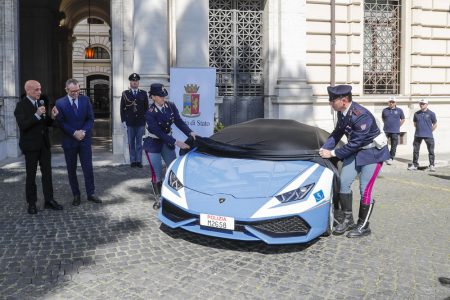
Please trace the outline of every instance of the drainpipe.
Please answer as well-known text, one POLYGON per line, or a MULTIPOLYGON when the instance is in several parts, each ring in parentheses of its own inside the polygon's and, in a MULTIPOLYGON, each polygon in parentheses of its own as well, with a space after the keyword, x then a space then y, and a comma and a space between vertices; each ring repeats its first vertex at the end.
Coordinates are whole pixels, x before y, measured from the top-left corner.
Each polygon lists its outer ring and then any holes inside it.
MULTIPOLYGON (((331 12, 330 17, 331 15, 331 30, 330 57, 330 85, 333 86, 336 84, 335 75, 336 68, 335 57, 336 53, 335 52, 336 39, 335 28, 336 21, 335 16, 335 0, 331 0, 330 6, 331 12)), ((337 120, 337 115, 335 111, 330 106, 332 117, 333 115, 333 124, 335 124, 336 126, 337 120)))
POLYGON ((335 0, 331 0, 331 35, 330 56, 330 85, 333 86, 335 85, 335 72, 336 68, 335 57, 335 49, 336 41, 335 26, 336 22, 335 15, 335 0))

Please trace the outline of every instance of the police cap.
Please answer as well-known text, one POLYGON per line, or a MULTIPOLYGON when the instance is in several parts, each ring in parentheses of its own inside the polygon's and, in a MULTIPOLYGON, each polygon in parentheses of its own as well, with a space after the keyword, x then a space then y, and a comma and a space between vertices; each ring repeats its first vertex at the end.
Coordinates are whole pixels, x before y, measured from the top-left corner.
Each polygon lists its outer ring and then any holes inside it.
POLYGON ((154 83, 153 85, 152 83, 149 92, 149 94, 152 95, 164 97, 168 95, 168 93, 166 89, 164 88, 163 84, 158 83, 154 83))
POLYGON ((334 99, 346 96, 351 94, 352 87, 349 85, 338 85, 336 86, 328 86, 327 89, 329 96, 329 101, 333 101, 334 99))
POLYGON ((133 73, 129 76, 128 80, 129 78, 129 81, 139 81, 140 79, 140 78, 139 74, 135 73, 133 73))

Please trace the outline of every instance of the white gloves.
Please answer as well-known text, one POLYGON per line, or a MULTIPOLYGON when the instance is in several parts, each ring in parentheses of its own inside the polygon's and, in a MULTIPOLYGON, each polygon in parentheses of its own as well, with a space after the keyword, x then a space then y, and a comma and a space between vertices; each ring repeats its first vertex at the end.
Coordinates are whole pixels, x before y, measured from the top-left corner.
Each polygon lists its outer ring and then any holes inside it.
POLYGON ((122 127, 123 129, 127 129, 127 127, 126 122, 122 122, 122 127))

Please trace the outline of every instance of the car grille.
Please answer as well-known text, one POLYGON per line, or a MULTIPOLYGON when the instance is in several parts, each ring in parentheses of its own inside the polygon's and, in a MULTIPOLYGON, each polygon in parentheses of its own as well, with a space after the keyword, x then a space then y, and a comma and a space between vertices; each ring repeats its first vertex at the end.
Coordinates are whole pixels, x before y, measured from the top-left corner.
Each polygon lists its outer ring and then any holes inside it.
POLYGON ((251 226, 257 230, 270 236, 278 237, 283 236, 302 235, 306 235, 309 231, 310 227, 301 217, 295 216, 294 217, 290 217, 270 220, 256 223, 252 223, 251 226))
MULTIPOLYGON (((241 232, 245 232, 245 226, 250 226, 259 231, 271 237, 282 237, 298 235, 305 235, 310 231, 310 226, 299 216, 290 217, 257 222, 247 222, 235 221, 235 231, 241 232)), ((173 222, 180 222, 184 220, 194 218, 196 219, 195 224, 199 225, 199 215, 191 214, 187 212, 168 201, 162 200, 162 214, 173 222)), ((211 229, 216 230, 222 231, 219 229, 211 229)))

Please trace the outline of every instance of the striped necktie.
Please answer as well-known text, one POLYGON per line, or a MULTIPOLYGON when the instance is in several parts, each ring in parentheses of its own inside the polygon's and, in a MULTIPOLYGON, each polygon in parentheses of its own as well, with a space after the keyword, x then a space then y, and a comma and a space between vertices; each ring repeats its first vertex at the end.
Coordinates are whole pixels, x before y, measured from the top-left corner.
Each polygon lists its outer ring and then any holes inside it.
POLYGON ((76 115, 77 113, 77 106, 75 102, 76 99, 72 99, 72 108, 74 111, 76 115))

